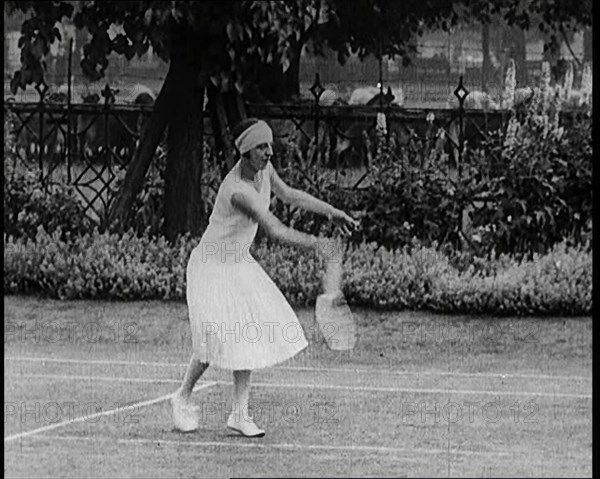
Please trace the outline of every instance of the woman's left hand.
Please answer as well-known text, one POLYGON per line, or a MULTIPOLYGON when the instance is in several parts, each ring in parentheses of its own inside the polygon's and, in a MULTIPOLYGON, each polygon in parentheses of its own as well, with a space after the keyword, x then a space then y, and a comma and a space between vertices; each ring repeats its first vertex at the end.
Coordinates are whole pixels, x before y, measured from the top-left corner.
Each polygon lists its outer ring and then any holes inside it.
POLYGON ((353 230, 359 227, 359 222, 351 217, 347 214, 339 209, 335 209, 332 214, 328 215, 329 219, 337 224, 341 228, 343 235, 350 235, 353 230))

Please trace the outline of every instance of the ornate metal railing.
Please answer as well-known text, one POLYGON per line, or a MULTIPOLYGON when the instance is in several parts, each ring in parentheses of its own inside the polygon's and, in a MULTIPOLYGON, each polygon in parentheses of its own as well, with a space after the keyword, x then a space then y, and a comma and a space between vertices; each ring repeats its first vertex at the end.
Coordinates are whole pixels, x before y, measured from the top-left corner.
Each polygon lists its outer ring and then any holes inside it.
MULTIPOLYGON (((299 167, 306 174, 317 165, 330 169, 336 174, 344 170, 362 168, 366 173, 373 158, 378 124, 386 139, 395 141, 413 150, 421 162, 429 161, 423 150, 436 151, 441 159, 436 165, 447 175, 461 175, 465 158, 465 146, 480 145, 499 139, 489 132, 502 129, 510 117, 511 111, 487 110, 467 110, 464 105, 469 94, 460 77, 455 93, 459 107, 450 109, 408 109, 384 103, 384 90, 381 86, 379 100, 370 106, 324 105, 321 98, 325 90, 317 76, 311 90, 313 99, 303 104, 244 104, 247 114, 265 119, 272 124, 277 140, 295 145, 303 158, 299 167)), ((102 92, 103 102, 96 104, 73 104, 70 93, 64 98, 54 98, 43 85, 36 87, 41 98, 35 103, 5 103, 5 114, 10 112, 14 117, 15 153, 11 160, 25 168, 36 164, 40 173, 39 181, 47 190, 56 184, 72 184, 81 197, 86 209, 101 225, 105 223, 110 204, 115 194, 115 185, 132 158, 140 139, 143 126, 154 108, 150 105, 115 105, 115 91, 107 85, 102 92)), ((204 141, 211 143, 213 139, 209 121, 205 121, 204 141)), ((348 188, 359 188, 367 173, 360 175, 348 188)))
POLYGON ((79 194, 86 210, 100 225, 104 224, 109 205, 113 197, 116 181, 129 163, 140 140, 142 128, 152 111, 152 106, 142 105, 114 105, 114 96, 116 92, 107 85, 102 92, 105 102, 96 104, 72 104, 69 95, 47 95, 47 88, 38 85, 39 101, 30 103, 5 102, 5 114, 12 114, 14 142, 14 151, 11 157, 15 168, 29 168, 35 165, 39 175, 39 180, 45 191, 50 191, 55 184, 71 184, 79 194))

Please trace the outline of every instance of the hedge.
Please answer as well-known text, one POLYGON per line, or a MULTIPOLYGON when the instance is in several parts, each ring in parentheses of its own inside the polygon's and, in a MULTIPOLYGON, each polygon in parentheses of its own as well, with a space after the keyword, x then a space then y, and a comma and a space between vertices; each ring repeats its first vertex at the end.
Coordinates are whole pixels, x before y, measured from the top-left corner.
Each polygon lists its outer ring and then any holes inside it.
MULTIPOLYGON (((581 246, 568 246, 563 241, 545 255, 534 255, 530 260, 517 260, 503 254, 494 260, 462 258, 460 264, 435 247, 412 246, 394 250, 379 247, 373 243, 364 243, 349 250, 346 257, 343 289, 350 305, 380 309, 403 310, 428 310, 446 313, 476 313, 496 315, 591 315, 592 303, 592 251, 581 246)), ((50 235, 40 228, 35 239, 4 237, 4 294, 33 294, 62 299, 90 299, 94 298, 128 300, 150 299, 185 300, 185 270, 189 256, 199 239, 185 236, 172 245, 162 238, 138 237, 133 232, 122 235, 95 232, 65 241, 59 229, 50 235)), ((281 289, 291 303, 297 305, 312 305, 320 291, 320 275, 324 268, 323 260, 310 253, 264 240, 252 247, 252 253, 281 289)))

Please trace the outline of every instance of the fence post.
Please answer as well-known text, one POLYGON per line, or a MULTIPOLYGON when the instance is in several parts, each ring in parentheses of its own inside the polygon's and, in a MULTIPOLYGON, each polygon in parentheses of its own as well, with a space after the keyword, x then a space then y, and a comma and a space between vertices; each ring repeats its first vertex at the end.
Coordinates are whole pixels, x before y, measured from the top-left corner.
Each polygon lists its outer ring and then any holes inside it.
POLYGON ((315 81, 311 87, 310 90, 313 95, 315 99, 315 109, 314 113, 315 123, 315 152, 316 160, 314 164, 318 163, 320 158, 319 143, 319 128, 320 106, 320 98, 325 89, 324 88, 321 83, 318 71, 315 75, 315 81))
POLYGON ((454 95, 458 98, 459 104, 459 134, 458 157, 458 163, 457 167, 458 173, 458 178, 462 177, 461 176, 462 159, 464 143, 464 119, 465 117, 464 102, 469 93, 469 91, 464 87, 462 74, 459 78, 459 84, 455 90, 454 95))
MULTIPOLYGON (((70 186, 72 181, 71 170, 71 155, 72 121, 71 101, 72 89, 72 61, 73 41, 72 37, 69 42, 68 71, 67 88, 68 86, 67 109, 67 135, 65 147, 66 148, 67 172, 67 181, 70 186)), ((75 127, 76 129, 76 122, 75 127)))
POLYGON ((44 115, 45 109, 44 107, 45 95, 49 88, 43 79, 40 83, 36 84, 35 88, 38 92, 39 96, 37 107, 39 118, 39 128, 37 145, 38 151, 38 164, 40 171, 40 176, 39 180, 43 188, 47 191, 46 185, 44 181, 43 157, 44 131, 44 115))
MULTIPOLYGON (((457 174, 457 179, 459 183, 462 177, 462 162, 464 142, 464 121, 465 117, 464 102, 469 93, 469 91, 464 87, 462 74, 459 78, 459 83, 453 94, 458 98, 459 104, 459 136, 457 174)), ((460 223, 459 230, 459 239, 462 246, 466 246, 466 243, 463 237, 464 219, 464 209, 462 203, 459 206, 459 219, 460 223)))
MULTIPOLYGON (((386 123, 384 108, 383 103, 384 94, 383 77, 383 65, 381 53, 381 43, 378 61, 379 73, 379 92, 378 109, 376 119, 376 155, 379 155, 381 148, 381 140, 383 135, 380 134, 380 120, 382 123, 386 123)), ((385 133, 385 139, 387 144, 388 137, 387 126, 386 124, 385 133)))
MULTIPOLYGON (((107 82, 105 87, 101 92, 101 94, 104 98, 103 117, 104 115, 104 143, 100 157, 103 165, 100 171, 101 175, 105 168, 111 173, 111 155, 109 150, 110 146, 109 131, 109 104, 115 104, 115 96, 119 89, 111 89, 107 82)), ((103 232, 108 228, 108 208, 104 209, 103 217, 99 218, 100 226, 100 231, 103 232)), ((101 199, 100 194, 96 197, 101 199)))

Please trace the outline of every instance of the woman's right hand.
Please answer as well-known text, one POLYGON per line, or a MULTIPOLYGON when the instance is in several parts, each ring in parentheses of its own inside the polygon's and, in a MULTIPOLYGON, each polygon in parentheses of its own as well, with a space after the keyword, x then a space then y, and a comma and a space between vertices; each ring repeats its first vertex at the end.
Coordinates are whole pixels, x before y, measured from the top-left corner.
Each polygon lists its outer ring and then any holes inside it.
POLYGON ((342 233, 347 236, 351 235, 353 230, 359 228, 360 224, 357 220, 353 218, 343 211, 336 208, 330 215, 328 215, 330 221, 334 221, 340 228, 342 233))

